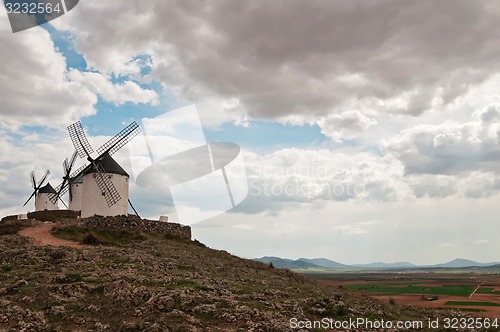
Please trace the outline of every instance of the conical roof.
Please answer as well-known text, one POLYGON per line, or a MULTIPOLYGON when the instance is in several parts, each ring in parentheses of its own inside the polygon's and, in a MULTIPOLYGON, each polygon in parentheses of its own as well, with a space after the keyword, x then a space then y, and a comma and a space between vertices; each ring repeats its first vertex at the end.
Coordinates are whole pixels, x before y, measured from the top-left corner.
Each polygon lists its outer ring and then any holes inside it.
MULTIPOLYGON (((129 174, 107 153, 105 153, 99 158, 94 161, 98 163, 102 166, 103 170, 104 168, 105 173, 123 175, 129 178, 129 174)), ((86 175, 87 174, 92 173, 92 167, 88 167, 84 172, 82 175, 86 175)))
POLYGON ((40 193, 44 193, 48 194, 51 193, 57 193, 54 188, 49 184, 51 183, 47 183, 45 186, 40 188, 38 192, 40 193))

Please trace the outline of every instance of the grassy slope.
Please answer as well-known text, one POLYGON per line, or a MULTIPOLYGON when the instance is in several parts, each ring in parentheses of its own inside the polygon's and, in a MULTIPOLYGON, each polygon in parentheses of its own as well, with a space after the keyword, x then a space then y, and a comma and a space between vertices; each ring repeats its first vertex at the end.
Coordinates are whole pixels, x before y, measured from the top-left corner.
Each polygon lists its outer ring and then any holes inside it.
MULTIPOLYGON (((363 317, 374 319, 425 319, 445 314, 426 310, 383 304, 366 297, 351 295, 347 290, 322 287, 311 280, 286 270, 273 269, 262 263, 241 259, 226 252, 209 249, 198 243, 168 238, 155 234, 115 233, 104 230, 92 232, 97 242, 107 244, 83 249, 40 247, 31 247, 24 238, 12 234, 11 226, 0 238, 0 330, 25 328, 31 331, 72 330, 151 331, 190 331, 194 329, 212 331, 245 331, 252 328, 256 331, 288 331, 289 318, 309 319, 363 317)), ((54 232, 65 239, 82 239, 87 235, 85 230, 73 229, 54 232)))

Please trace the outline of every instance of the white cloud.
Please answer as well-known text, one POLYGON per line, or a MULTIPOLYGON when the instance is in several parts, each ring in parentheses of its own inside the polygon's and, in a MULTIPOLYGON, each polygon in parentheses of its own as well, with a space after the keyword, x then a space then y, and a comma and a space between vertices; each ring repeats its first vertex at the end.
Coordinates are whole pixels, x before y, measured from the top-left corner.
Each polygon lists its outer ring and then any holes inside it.
POLYGON ((32 31, 13 34, 7 30, 8 26, 0 25, 0 44, 2 48, 0 55, 0 62, 2 66, 2 72, 0 82, 0 127, 9 128, 18 128, 23 125, 44 125, 52 127, 62 124, 70 123, 77 118, 96 113, 93 107, 97 100, 96 95, 86 89, 82 89, 81 84, 69 81, 66 75, 66 65, 65 58, 55 50, 54 45, 47 31, 36 27, 32 31))
POLYGON ((454 243, 446 242, 438 244, 438 247, 441 248, 454 248, 459 247, 459 245, 454 243))
POLYGON ((357 235, 368 234, 368 231, 358 226, 348 225, 339 225, 341 226, 336 226, 332 227, 333 232, 337 232, 348 235, 357 235))
MULTIPOLYGON (((48 180, 54 188, 62 181, 62 161, 67 157, 71 156, 73 148, 69 139, 58 132, 48 135, 38 135, 39 141, 25 140, 16 140, 11 137, 0 130, 0 149, 2 152, 0 155, 0 187, 0 194, 2 198, 0 201, 0 214, 2 217, 7 214, 12 213, 17 214, 29 210, 34 211, 34 201, 31 201, 25 208, 21 207, 33 191, 29 174, 34 169, 38 181, 47 168, 50 170, 51 174, 48 180)), ((84 162, 79 160, 76 166, 78 167, 84 162)))
POLYGON ((69 79, 74 82, 77 82, 91 91, 96 94, 101 95, 104 100, 111 102, 117 105, 121 105, 127 102, 138 103, 149 103, 153 105, 158 105, 158 96, 155 91, 143 89, 136 83, 131 81, 126 81, 122 83, 113 84, 110 79, 99 73, 95 72, 81 72, 77 70, 71 70, 68 74, 69 79))
POLYGON ((400 134, 387 140, 381 141, 381 149, 385 154, 394 156, 403 162, 406 174, 450 174, 476 170, 499 172, 498 161, 500 154, 499 134, 500 130, 500 113, 498 105, 490 105, 475 113, 471 122, 459 123, 450 121, 437 125, 419 125, 402 130, 400 134))
POLYGON ((249 184, 249 194, 244 205, 241 209, 248 213, 255 213, 265 211, 276 213, 288 208, 300 208, 306 206, 323 206, 329 202, 354 200, 369 201, 390 201, 404 199, 412 195, 410 187, 402 181, 403 169, 399 161, 389 157, 380 157, 367 153, 355 153, 351 154, 321 149, 284 149, 262 156, 248 152, 244 154, 249 184))
POLYGON ((345 112, 340 114, 333 114, 321 119, 316 122, 321 129, 321 131, 324 135, 329 137, 336 141, 353 139, 360 133, 377 124, 377 121, 357 111, 353 111, 349 112, 345 112))

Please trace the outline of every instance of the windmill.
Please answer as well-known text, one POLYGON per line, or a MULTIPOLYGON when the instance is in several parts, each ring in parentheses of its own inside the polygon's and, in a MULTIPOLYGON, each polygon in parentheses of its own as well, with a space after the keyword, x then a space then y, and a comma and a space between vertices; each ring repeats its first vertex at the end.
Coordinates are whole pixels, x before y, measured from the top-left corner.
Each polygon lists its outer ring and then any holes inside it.
POLYGON ((26 202, 24 203, 23 207, 27 205, 30 200, 35 196, 35 211, 54 210, 58 209, 57 202, 52 203, 49 197, 50 195, 55 193, 55 189, 48 183, 42 187, 43 184, 50 174, 50 170, 47 170, 42 178, 37 182, 35 177, 35 173, 33 170, 30 174, 30 176, 33 188, 33 192, 26 202))
POLYGON ((81 167, 72 173, 72 170, 78 155, 76 149, 68 162, 68 157, 63 162, 63 181, 60 185, 55 188, 55 194, 50 194, 50 201, 54 204, 65 194, 69 191, 69 210, 81 210, 81 176, 77 177, 83 170, 86 166, 85 165, 81 167), (76 199, 73 199, 76 194, 76 199))
MULTIPOLYGON (((79 121, 67 127, 70 137, 78 155, 82 158, 86 158, 90 163, 71 178, 77 179, 79 178, 83 179, 83 187, 81 201, 81 217, 85 218, 96 214, 105 216, 126 215, 128 212, 128 187, 129 175, 111 156, 123 147, 141 131, 140 127, 135 121, 122 130, 97 150, 98 157, 94 158, 91 155, 94 151, 88 141, 80 121, 79 121)), ((69 186, 70 181, 69 178, 61 188, 61 192, 66 186, 69 186)))

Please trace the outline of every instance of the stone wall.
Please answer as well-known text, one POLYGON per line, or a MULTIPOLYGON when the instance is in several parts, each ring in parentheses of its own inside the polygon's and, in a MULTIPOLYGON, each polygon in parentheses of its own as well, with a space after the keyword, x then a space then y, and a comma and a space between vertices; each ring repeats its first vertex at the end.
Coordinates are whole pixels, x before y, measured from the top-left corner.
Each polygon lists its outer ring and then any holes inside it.
POLYGON ((95 228, 119 230, 141 231, 146 232, 153 232, 165 235, 191 240, 191 229, 189 226, 181 225, 176 223, 155 221, 154 220, 142 219, 133 215, 127 216, 115 216, 111 217, 95 216, 87 218, 77 219, 65 219, 59 221, 60 226, 77 226, 87 228, 95 228))
POLYGON ((27 214, 28 219, 35 219, 41 221, 47 221, 54 222, 63 218, 75 218, 79 216, 80 212, 78 211, 64 210, 49 210, 47 211, 41 211, 31 212, 27 214))

